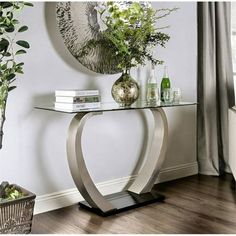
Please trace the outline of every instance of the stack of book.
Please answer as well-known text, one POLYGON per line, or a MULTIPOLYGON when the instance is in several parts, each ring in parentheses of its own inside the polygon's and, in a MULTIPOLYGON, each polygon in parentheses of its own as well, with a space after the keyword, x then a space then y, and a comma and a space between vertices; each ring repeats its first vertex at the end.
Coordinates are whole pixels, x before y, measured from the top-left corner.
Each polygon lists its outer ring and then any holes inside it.
POLYGON ((74 111, 85 109, 99 108, 101 104, 100 105, 100 101, 99 90, 56 90, 55 93, 55 109, 61 110, 74 111))

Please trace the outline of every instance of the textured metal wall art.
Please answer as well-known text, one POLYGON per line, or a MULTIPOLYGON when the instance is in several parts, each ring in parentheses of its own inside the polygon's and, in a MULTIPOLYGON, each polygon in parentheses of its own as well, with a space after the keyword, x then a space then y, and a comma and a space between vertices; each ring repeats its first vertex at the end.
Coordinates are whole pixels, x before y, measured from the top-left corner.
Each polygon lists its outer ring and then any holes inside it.
POLYGON ((113 74, 121 72, 117 67, 117 61, 111 59, 112 52, 107 43, 99 43, 96 47, 89 51, 89 55, 83 55, 82 49, 86 43, 90 40, 95 38, 99 40, 101 25, 99 14, 97 10, 99 2, 59 2, 56 7, 57 19, 60 32, 68 49, 75 58, 83 65, 92 71, 104 74, 113 74))

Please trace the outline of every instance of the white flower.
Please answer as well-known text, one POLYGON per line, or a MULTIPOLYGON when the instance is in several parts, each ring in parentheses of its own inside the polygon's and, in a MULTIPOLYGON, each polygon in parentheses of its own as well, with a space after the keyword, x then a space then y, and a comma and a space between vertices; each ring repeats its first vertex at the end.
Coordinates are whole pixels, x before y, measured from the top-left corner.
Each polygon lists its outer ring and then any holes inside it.
POLYGON ((137 62, 135 58, 132 58, 131 63, 131 64, 135 64, 136 66, 137 62))
POLYGON ((125 40, 124 42, 128 47, 129 45, 129 41, 125 40))

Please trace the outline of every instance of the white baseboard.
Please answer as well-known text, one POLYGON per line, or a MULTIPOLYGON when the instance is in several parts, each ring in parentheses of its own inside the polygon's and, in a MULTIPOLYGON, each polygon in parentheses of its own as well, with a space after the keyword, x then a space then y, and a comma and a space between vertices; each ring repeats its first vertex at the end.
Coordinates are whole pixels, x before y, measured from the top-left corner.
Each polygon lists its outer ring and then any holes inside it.
MULTIPOLYGON (((36 198, 34 214, 37 214, 57 209, 75 204, 78 202, 84 200, 76 188, 72 188, 67 190, 43 195, 36 198)), ((198 168, 197 161, 193 163, 185 164, 172 167, 163 169, 160 174, 156 182, 157 183, 164 182, 189 176, 194 175, 198 173, 198 168)), ((111 194, 117 192, 122 191, 129 182, 134 180, 137 176, 129 176, 121 178, 112 180, 96 184, 99 190, 103 195, 111 194)))

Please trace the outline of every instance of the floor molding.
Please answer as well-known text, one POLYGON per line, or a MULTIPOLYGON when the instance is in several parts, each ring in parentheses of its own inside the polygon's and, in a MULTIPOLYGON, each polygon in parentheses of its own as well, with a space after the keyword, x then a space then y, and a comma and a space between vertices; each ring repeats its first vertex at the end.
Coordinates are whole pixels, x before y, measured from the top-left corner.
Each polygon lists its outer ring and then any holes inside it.
MULTIPOLYGON (((78 202, 84 200, 76 188, 66 190, 43 195, 36 198, 34 214, 37 214, 57 209, 75 204, 78 202)), ((198 168, 197 161, 193 163, 189 163, 163 169, 160 174, 156 182, 157 183, 164 182, 193 175, 198 174, 198 168)), ((136 176, 130 176, 121 178, 107 181, 97 184, 99 191, 104 195, 110 194, 121 191, 125 186, 136 178, 136 176)))

